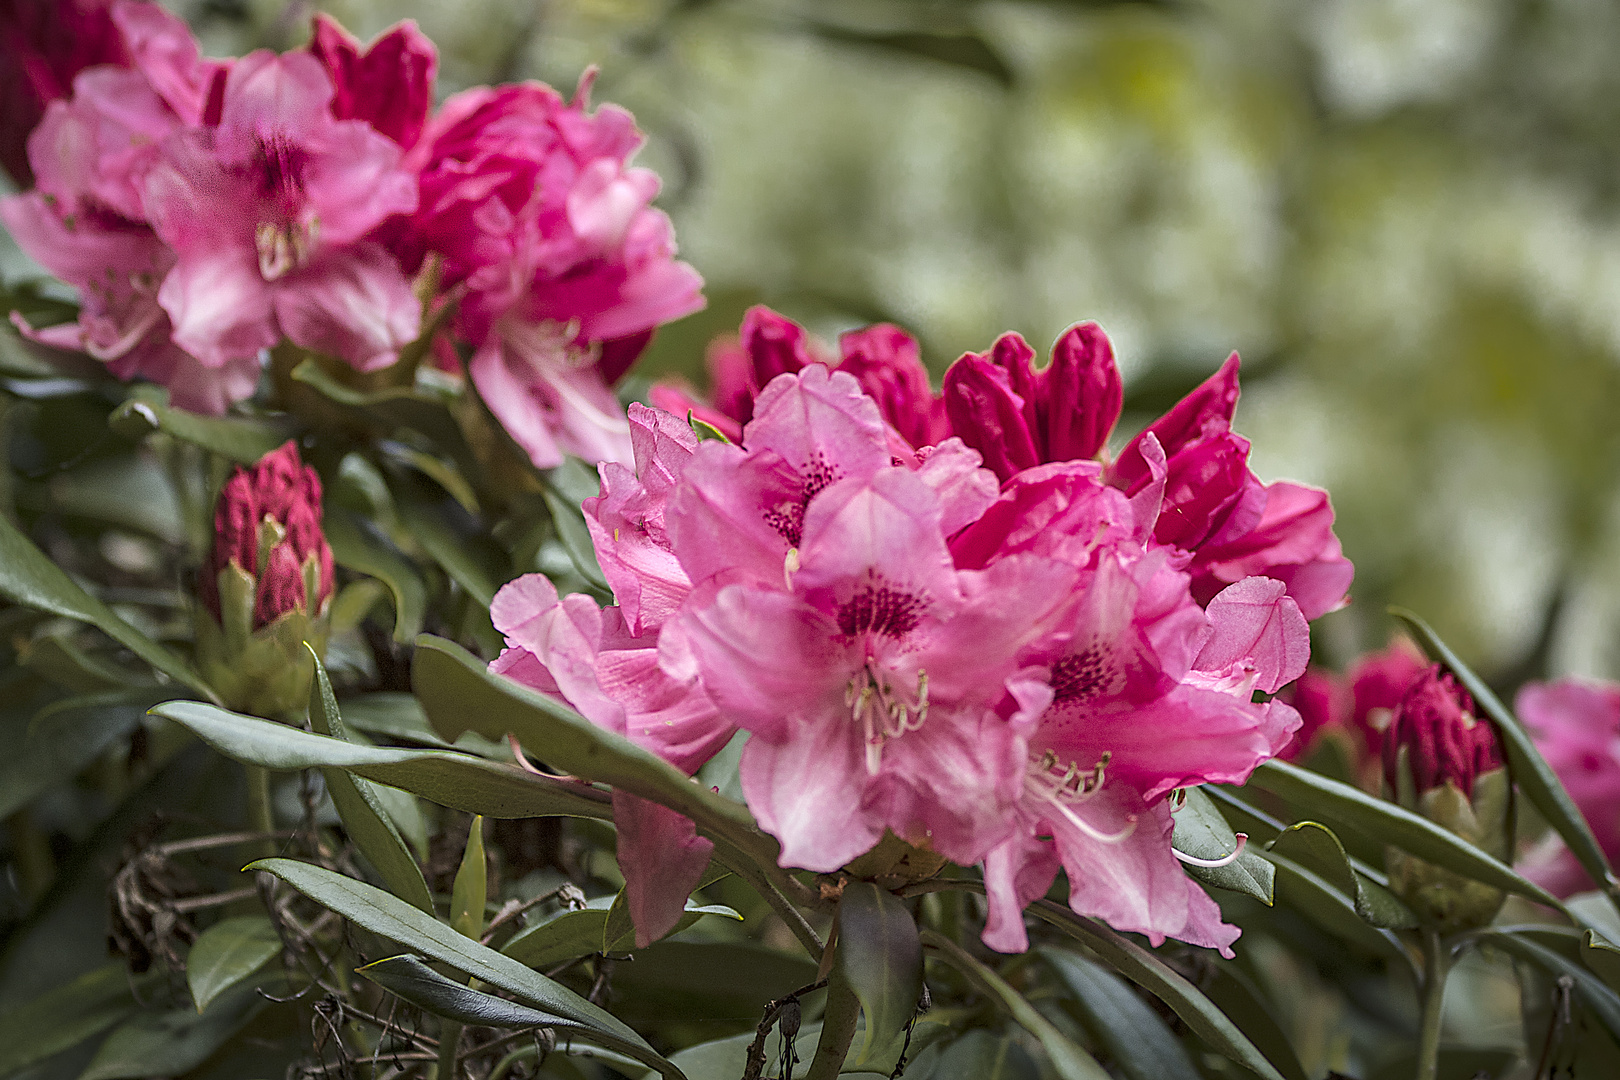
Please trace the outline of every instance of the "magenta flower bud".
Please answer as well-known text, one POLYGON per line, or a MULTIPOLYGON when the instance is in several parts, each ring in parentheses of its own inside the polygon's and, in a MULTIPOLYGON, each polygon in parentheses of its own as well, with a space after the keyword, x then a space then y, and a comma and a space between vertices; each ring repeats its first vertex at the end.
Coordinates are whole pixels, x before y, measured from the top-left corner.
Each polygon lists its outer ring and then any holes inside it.
POLYGON ((868 395, 874 399, 885 418, 912 447, 935 446, 949 436, 942 400, 934 397, 916 338, 892 324, 878 324, 864 329, 841 334, 839 343, 842 359, 838 370, 854 375, 868 395))
POLYGON ((367 50, 332 18, 317 13, 308 50, 325 67, 335 89, 330 109, 337 120, 358 119, 366 122, 406 150, 415 145, 422 134, 432 102, 437 56, 433 43, 409 20, 400 22, 378 37, 367 50))
POLYGON ((1163 509, 1154 528, 1156 541, 1191 551, 1229 528, 1241 536, 1256 524, 1264 505, 1264 489, 1251 475, 1247 462, 1250 445, 1246 439, 1226 431, 1214 437, 1197 442, 1168 457, 1163 509), (1236 515, 1244 519, 1240 530, 1231 519, 1236 515))
POLYGON ((762 305, 756 305, 746 312, 741 328, 742 346, 753 362, 755 387, 761 389, 777 376, 784 373, 796 373, 808 363, 821 359, 813 353, 809 336, 802 326, 762 305))
POLYGON ((1037 410, 1046 439, 1045 460, 1058 461, 1096 458, 1103 450, 1123 407, 1123 385, 1109 340, 1097 323, 1087 322, 1068 329, 1054 347, 1051 365, 1037 376, 1045 392, 1037 397, 1037 410))
MULTIPOLYGON (((1512 791, 1499 744, 1490 723, 1475 717, 1473 698, 1436 664, 1412 682, 1400 700, 1382 744, 1387 795, 1499 859, 1509 858, 1513 824, 1512 791)), ((1505 899, 1502 892, 1391 848, 1385 851, 1391 886, 1425 921, 1447 930, 1464 930, 1487 924, 1505 899)))
POLYGON ((292 717, 301 714, 312 669, 304 641, 323 651, 327 633, 327 615, 334 586, 333 555, 322 530, 321 484, 316 472, 301 462, 295 443, 289 442, 250 468, 238 468, 222 489, 215 513, 215 541, 199 583, 200 605, 197 621, 197 648, 201 670, 229 707, 263 716, 292 717))
MULTIPOLYGON (((966 354, 946 371, 943 386, 944 407, 953 432, 982 455, 984 465, 1005 482, 1018 472, 1041 463, 1035 433, 1031 428, 1024 398, 1014 389, 1013 378, 1006 369, 982 355, 966 354)), ((1002 342, 1017 335, 1004 335, 1002 342)))

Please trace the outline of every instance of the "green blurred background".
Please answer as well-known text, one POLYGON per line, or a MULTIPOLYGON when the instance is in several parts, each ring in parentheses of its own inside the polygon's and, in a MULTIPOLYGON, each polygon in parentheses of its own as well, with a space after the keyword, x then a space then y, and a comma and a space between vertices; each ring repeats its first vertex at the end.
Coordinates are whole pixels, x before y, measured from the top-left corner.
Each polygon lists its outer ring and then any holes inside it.
MULTIPOLYGON (((1043 349, 1070 322, 1095 318, 1112 335, 1127 378, 1127 435, 1238 350, 1246 373, 1238 428, 1254 440, 1256 471, 1330 488, 1346 550, 1358 567, 1354 605, 1320 624, 1317 656, 1338 664, 1387 635, 1386 603, 1410 605, 1503 684, 1542 674, 1620 675, 1620 64, 1620 7, 1607 0, 1352 0, 1113 3, 1052 0, 338 0, 322 6, 363 37, 412 16, 442 49, 441 95, 478 82, 534 77, 570 89, 588 63, 601 66, 594 98, 630 107, 650 140, 639 161, 660 171, 683 253, 708 279, 709 310, 663 332, 647 366, 698 374, 705 341, 735 327, 746 305, 764 300, 825 334, 884 318, 915 330, 936 375, 955 357, 1015 328, 1043 349)), ((173 1, 216 55, 301 42, 313 6, 281 0, 173 1)))

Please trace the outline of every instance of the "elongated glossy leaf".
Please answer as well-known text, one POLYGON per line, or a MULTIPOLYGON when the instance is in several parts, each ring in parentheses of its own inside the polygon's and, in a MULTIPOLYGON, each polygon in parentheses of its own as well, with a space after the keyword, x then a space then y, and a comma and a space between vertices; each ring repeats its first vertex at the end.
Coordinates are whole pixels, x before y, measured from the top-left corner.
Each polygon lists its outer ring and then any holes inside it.
MULTIPOLYGON (((1198 786, 1184 789, 1185 801, 1176 812, 1172 845, 1184 854, 1207 860, 1221 860, 1237 849, 1236 835, 1209 797, 1198 786)), ((1270 863, 1245 850, 1234 861, 1224 866, 1210 867, 1184 864, 1185 872, 1202 883, 1251 896, 1269 906, 1273 903, 1274 872, 1270 863)))
POLYGON ((423 498, 420 492, 404 490, 398 485, 394 490, 402 525, 409 531, 411 536, 444 571, 487 609, 497 590, 511 575, 500 552, 480 536, 458 536, 438 506, 423 498))
POLYGON ((252 984, 242 983, 218 996, 204 1013, 190 1009, 138 1014, 111 1032, 78 1080, 132 1080, 183 1075, 202 1063, 248 1023, 267 1003, 252 984))
MULTIPOLYGON (((600 951, 614 954, 628 951, 634 946, 634 931, 626 913, 615 934, 611 933, 608 925, 611 912, 620 908, 621 893, 616 897, 594 899, 587 908, 562 912, 514 937, 499 950, 530 967, 540 970, 600 951)), ((688 928, 705 915, 713 915, 742 921, 742 916, 732 908, 722 905, 698 905, 688 899, 685 911, 672 933, 678 933, 688 928)))
POLYGON ((160 432, 242 464, 252 464, 294 437, 297 427, 287 418, 263 420, 234 417, 210 417, 168 406, 146 386, 135 389, 131 398, 113 412, 109 418, 110 427, 127 438, 138 439, 155 432, 160 432))
POLYGON ((865 1064, 902 1033, 914 1015, 923 985, 922 951, 915 922, 906 906, 893 894, 869 882, 851 882, 846 885, 838 909, 838 943, 835 956, 845 981, 860 1003, 866 1026, 864 1039, 854 1056, 856 1065, 865 1064))
POLYGON ((943 1080, 960 1077, 972 1077, 976 1080, 1038 1080, 1041 1074, 1037 1065, 1012 1034, 999 1036, 979 1027, 948 1043, 940 1054, 929 1080, 943 1080))
POLYGON ((1080 941, 1109 966, 1159 998, 1211 1048, 1266 1080, 1282 1080, 1280 1073, 1235 1024, 1189 982, 1148 951, 1094 920, 1082 918, 1049 900, 1037 900, 1030 908, 1031 913, 1080 941))
POLYGON ((1051 948, 1039 950, 1041 957, 1050 965, 1074 997, 1090 1027, 1130 1080, 1202 1080, 1187 1052, 1165 1021, 1126 985, 1120 977, 1100 965, 1066 950, 1051 948))
POLYGON ((1387 889, 1357 873, 1339 840, 1327 827, 1315 822, 1302 822, 1288 828, 1271 843, 1270 850, 1314 872, 1350 898, 1358 915, 1373 926, 1386 929, 1417 927, 1417 916, 1397 897, 1387 889))
POLYGON ((1542 968, 1554 976, 1566 975, 1573 979, 1582 1001, 1613 1038, 1620 1042, 1620 995, 1584 965, 1568 959, 1552 949, 1523 935, 1487 931, 1481 935, 1481 940, 1497 946, 1542 968))
POLYGON ((363 927, 517 997, 535 1007, 646 1047, 634 1031, 608 1013, 568 989, 513 960, 456 932, 442 923, 382 890, 317 866, 283 858, 269 858, 251 864, 249 869, 272 873, 307 896, 363 927))
MULTIPOLYGON (((429 914, 434 913, 432 896, 422 873, 370 780, 350 774, 341 768, 330 766, 322 769, 328 792, 347 832, 361 853, 396 895, 429 914)), ((349 740, 327 673, 318 655, 310 648, 315 674, 310 687, 309 714, 312 726, 317 734, 344 741, 349 740)))
POLYGON ((49 786, 72 778, 139 723, 147 708, 173 693, 159 689, 137 689, 106 692, 58 700, 36 715, 21 746, 12 745, 0 762, 0 817, 7 816, 26 805, 49 786))
POLYGON ((1365 950, 1392 958, 1401 958, 1406 955, 1392 932, 1374 927, 1358 913, 1354 899, 1316 872, 1274 852, 1268 852, 1267 857, 1275 862, 1277 869, 1277 888, 1279 899, 1283 904, 1302 912, 1329 931, 1358 945, 1365 950))
POLYGON ((359 969, 360 973, 402 998, 430 1012, 464 1024, 506 1028, 546 1027, 570 1037, 583 1037, 646 1064, 671 1080, 686 1080, 681 1070, 637 1038, 623 1039, 596 1026, 521 1005, 464 986, 439 974, 414 956, 404 955, 378 961, 359 969))
POLYGON ((370 747, 305 732, 284 725, 194 702, 173 701, 150 710, 191 730, 220 753, 237 761, 276 770, 337 767, 374 781, 408 791, 441 805, 494 818, 553 816, 611 818, 608 796, 582 785, 538 776, 509 765, 450 751, 370 747))
POLYGON ((451 906, 451 926, 455 931, 475 941, 482 935, 487 897, 487 864, 483 840, 483 818, 475 815, 471 823, 462 859, 453 882, 451 906))
POLYGON ((1287 1080, 1310 1080, 1272 1006, 1236 961, 1212 960, 1208 976, 1200 981, 1200 988, 1210 1001, 1243 1032, 1287 1080))
POLYGON ((248 915, 224 919, 204 931, 192 946, 186 958, 186 977, 197 1011, 202 1012, 222 993, 250 978, 283 949, 281 939, 266 916, 248 915))
POLYGON ((123 620, 105 604, 87 593, 8 521, 0 514, 0 597, 32 609, 79 620, 96 626, 159 671, 212 701, 219 700, 201 677, 179 658, 123 620))
POLYGON ((748 852, 774 861, 775 843, 756 831, 748 809, 697 784, 656 755, 597 726, 563 704, 489 671, 485 663, 453 643, 426 634, 418 639, 413 665, 413 686, 432 723, 446 739, 454 739, 469 730, 496 740, 511 732, 542 761, 583 779, 604 783, 661 803, 718 832, 748 852))
POLYGON ((1441 827, 1393 803, 1374 798, 1360 790, 1274 759, 1261 764, 1248 783, 1277 795, 1310 816, 1340 822, 1464 876, 1528 898, 1562 911, 1562 904, 1548 892, 1517 874, 1509 867, 1441 827))
POLYGON ((335 509, 325 516, 324 528, 336 562, 346 568, 379 580, 387 587, 395 609, 394 640, 403 644, 411 641, 421 629, 426 601, 426 589, 420 576, 411 564, 382 540, 369 534, 362 520, 347 510, 335 509))
POLYGON ((989 997, 999 1003, 1016 1022, 1040 1042, 1061 1080, 1106 1080, 1107 1074, 1088 1053, 1070 1040, 993 970, 980 962, 950 939, 930 930, 922 930, 921 940, 989 997))
POLYGON ((1582 934, 1582 940, 1579 954, 1585 965, 1595 973, 1613 990, 1620 992, 1620 946, 1614 945, 1592 930, 1585 930, 1582 934))
POLYGON ((1485 683, 1457 657, 1422 618, 1402 608, 1391 607, 1390 612, 1406 624, 1430 658, 1447 667, 1493 723, 1503 747, 1513 781, 1569 847, 1593 881, 1604 884, 1612 894, 1620 891, 1620 883, 1585 819, 1520 722, 1485 683))
POLYGON ((135 994, 159 975, 155 972, 132 979, 125 965, 121 962, 104 966, 38 996, 0 1016, 0 1076, 10 1077, 125 1020, 138 1008, 135 994))

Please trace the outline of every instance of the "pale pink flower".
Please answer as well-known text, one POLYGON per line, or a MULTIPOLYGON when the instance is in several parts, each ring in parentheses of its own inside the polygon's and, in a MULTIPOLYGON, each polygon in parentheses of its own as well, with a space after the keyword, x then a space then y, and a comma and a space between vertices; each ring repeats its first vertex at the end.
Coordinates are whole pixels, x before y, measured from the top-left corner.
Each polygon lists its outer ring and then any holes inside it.
POLYGON ((555 466, 567 452, 592 461, 631 462, 632 452, 625 415, 608 385, 629 360, 606 355, 619 340, 630 339, 644 345, 649 330, 702 308, 701 279, 691 267, 675 260, 670 220, 649 205, 659 189, 656 174, 627 164, 643 140, 628 112, 611 105, 588 112, 589 74, 568 104, 551 88, 535 83, 467 90, 446 100, 410 156, 421 177, 421 206, 399 248, 410 264, 431 250, 442 259, 443 285, 461 294, 457 331, 476 348, 469 372, 490 409, 538 467, 555 466))
MULTIPOLYGON (((1528 729, 1536 745, 1578 807, 1611 864, 1620 864, 1620 684, 1565 678, 1549 683, 1526 683, 1515 700, 1516 711, 1528 729)), ((1534 848, 1518 866, 1526 876, 1561 897, 1596 887, 1578 861, 1553 833, 1534 848)))
MULTIPOLYGON (((508 644, 490 669, 567 703, 592 722, 655 753, 689 774, 727 743, 735 729, 718 717, 711 701, 693 677, 673 674, 661 663, 658 631, 633 636, 618 608, 603 608, 579 593, 560 598, 548 578, 532 573, 505 585, 496 596, 491 611, 492 619, 508 644)), ((708 863, 713 843, 696 835, 694 823, 673 811, 625 792, 614 792, 615 819, 618 824, 618 852, 639 947, 667 933, 679 919, 686 900, 708 863)))
POLYGON ((284 336, 303 347, 342 358, 361 370, 392 364, 399 348, 417 336, 421 308, 399 266, 384 248, 365 237, 386 218, 416 209, 415 179, 400 167, 400 147, 360 120, 333 120, 329 110, 334 88, 318 60, 304 52, 277 55, 262 50, 237 60, 226 78, 218 128, 177 130, 164 141, 161 160, 145 175, 145 208, 159 236, 176 252, 177 261, 159 289, 158 300, 172 320, 174 341, 206 365, 218 366, 272 347, 284 336))

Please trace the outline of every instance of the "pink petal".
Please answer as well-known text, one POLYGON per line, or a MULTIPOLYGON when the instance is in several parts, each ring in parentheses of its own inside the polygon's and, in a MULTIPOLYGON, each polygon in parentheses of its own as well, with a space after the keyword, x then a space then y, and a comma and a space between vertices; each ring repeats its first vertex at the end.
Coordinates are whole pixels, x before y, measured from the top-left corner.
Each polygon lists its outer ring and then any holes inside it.
POLYGON ((229 62, 203 59, 186 23, 156 3, 121 2, 113 5, 112 14, 135 65, 167 103, 187 124, 196 125, 205 122, 205 114, 217 81, 229 67, 229 62))
POLYGON ((503 340, 496 334, 477 350, 469 364, 469 373, 482 399, 506 431, 529 456, 536 468, 552 468, 562 463, 563 455, 541 409, 531 399, 528 385, 520 379, 507 359, 503 340))
POLYGON ((584 502, 585 519, 601 569, 632 630, 637 633, 653 631, 673 614, 692 587, 664 532, 662 507, 653 507, 651 498, 632 472, 614 462, 599 465, 602 495, 584 502))
POLYGON ((829 371, 825 366, 813 363, 795 377, 777 378, 766 385, 755 402, 753 420, 744 428, 744 444, 749 451, 772 450, 802 476, 814 479, 819 488, 839 479, 868 477, 891 463, 883 419, 874 402, 862 392, 860 385, 851 375, 829 371))
POLYGON ((1147 806, 1122 785, 1108 784, 1091 799, 1071 808, 1095 833, 1111 836, 1130 830, 1123 838, 1110 841, 1099 840, 1054 811, 1041 817, 1050 826, 1070 884, 1069 905, 1077 914, 1099 918, 1118 930, 1145 934, 1155 947, 1171 936, 1177 936, 1187 928, 1190 901, 1187 879, 1171 849, 1172 818, 1166 803, 1147 806))
POLYGON ((259 130, 266 125, 296 131, 330 119, 327 109, 333 95, 332 83, 321 63, 305 51, 278 55, 268 50, 256 50, 236 60, 226 79, 224 103, 219 125, 223 129, 259 130))
POLYGON ((747 803, 763 828, 781 842, 780 865, 830 873, 872 848, 882 836, 884 825, 861 804, 867 779, 863 752, 848 725, 808 725, 782 745, 757 735, 744 746, 739 772, 747 803))
POLYGON ((1019 834, 998 845, 984 858, 983 872, 987 906, 987 920, 981 939, 987 947, 1002 953, 1022 953, 1028 949, 1028 938, 1023 916, 1024 909, 1049 890, 1061 865, 1055 846, 1049 841, 1036 838, 1025 828, 1019 834))
POLYGON ((1097 323, 1084 323, 1067 330, 1054 345, 1051 364, 1040 376, 1045 399, 1040 402, 1046 437, 1045 460, 1058 461, 1095 458, 1104 448, 1121 411, 1123 399, 1122 382, 1109 340, 1097 323))
POLYGON ((1285 584, 1272 578, 1250 577, 1223 590, 1210 602, 1207 609, 1213 632, 1195 660, 1195 668, 1215 672, 1239 662, 1255 667, 1258 688, 1270 694, 1302 675, 1309 661, 1310 647, 1309 628, 1296 603, 1286 594, 1285 584))
POLYGON ((658 804, 615 789, 612 797, 617 835, 617 858, 624 876, 628 906, 636 933, 636 948, 644 948, 673 930, 682 916, 688 896, 696 888, 710 860, 714 845, 707 838, 697 837, 693 821, 658 804))
POLYGON ((416 338, 420 329, 421 305, 392 257, 377 244, 362 244, 332 255, 302 271, 289 275, 272 285, 276 315, 284 334, 298 345, 346 360, 359 371, 372 371, 395 362, 399 349, 416 338))
POLYGON ((209 367, 218 367, 273 347, 280 339, 274 317, 271 292, 259 274, 252 251, 241 248, 221 248, 183 258, 165 277, 157 298, 172 320, 174 342, 209 367))
POLYGON ((770 452, 750 453, 736 446, 707 440, 699 445, 668 505, 666 524, 672 547, 689 579, 697 584, 721 574, 749 576, 761 581, 782 581, 787 551, 802 539, 803 517, 807 500, 805 479, 778 456, 770 452))
POLYGON ((958 438, 952 437, 931 448, 922 459, 916 470, 918 477, 937 494, 941 510, 941 531, 948 537, 975 521, 998 499, 999 485, 994 473, 980 467, 983 458, 958 438))

